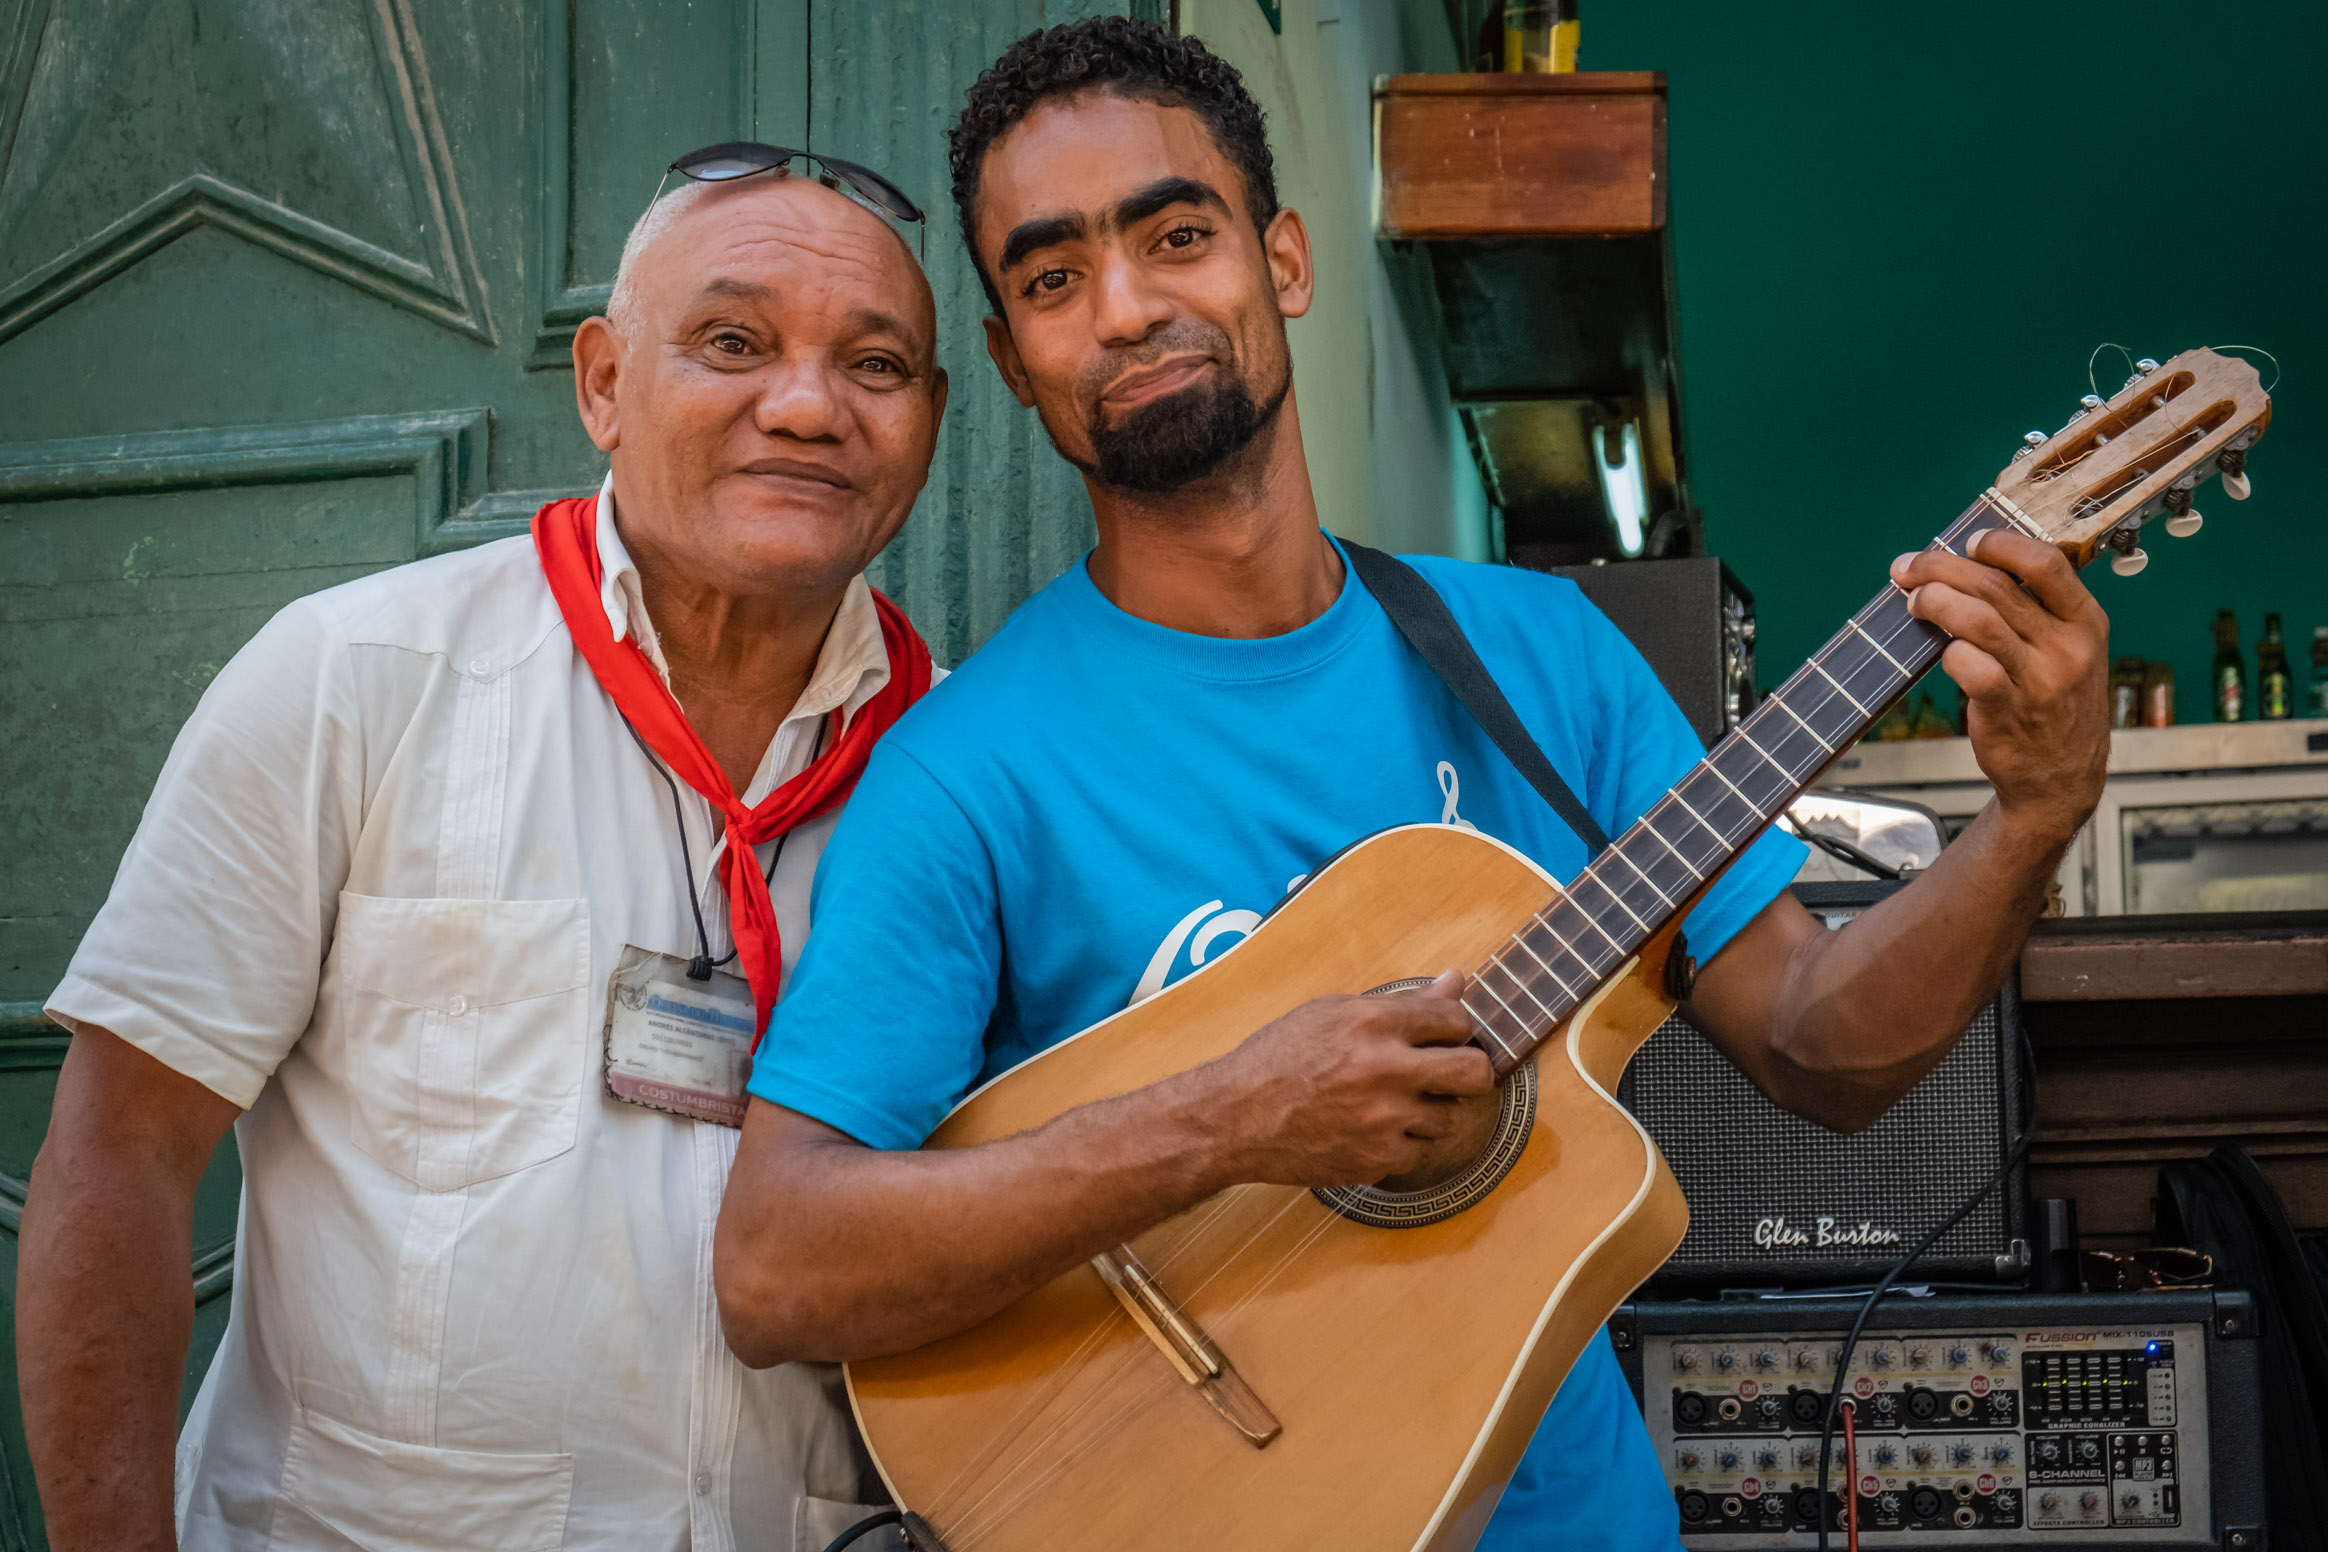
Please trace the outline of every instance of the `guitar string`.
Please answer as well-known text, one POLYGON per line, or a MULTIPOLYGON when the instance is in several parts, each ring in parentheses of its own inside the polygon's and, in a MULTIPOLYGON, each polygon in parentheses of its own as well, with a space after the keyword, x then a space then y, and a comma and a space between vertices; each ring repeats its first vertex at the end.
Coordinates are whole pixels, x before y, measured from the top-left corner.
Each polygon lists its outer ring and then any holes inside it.
POLYGON ((1106 1312, 1055 1371, 1058 1383, 1049 1388, 1035 1390, 1020 1404, 1007 1423, 993 1433, 986 1448, 970 1457, 951 1479, 930 1494, 926 1514, 935 1519, 948 1512, 958 1490, 965 1490, 964 1479, 986 1471, 1024 1435, 1035 1419, 1057 1399, 1057 1390, 1087 1369, 1096 1349, 1119 1324, 1132 1324, 1129 1315, 1111 1298, 1106 1312))
MULTIPOLYGON (((1282 1204, 1222 1257, 1207 1275, 1189 1289, 1175 1296, 1183 1305, 1200 1293, 1272 1230, 1281 1219, 1308 1194, 1294 1189, 1282 1204)), ((1044 1446, 1093 1402, 1087 1400, 1053 1423, 1042 1435, 1026 1445, 1020 1463, 993 1479, 984 1492, 961 1512, 970 1517, 995 1493, 1006 1486, 1033 1463, 1027 1458, 1044 1446)), ((1110 1374, 1112 1379, 1144 1352, 1144 1345, 1133 1345, 1128 1359, 1110 1374)), ((990 1461, 998 1451, 988 1451, 990 1461)), ((1017 1439, 1009 1439, 1011 1445, 1021 1442, 1017 1439)), ((1138 1332, 1144 1343, 1146 1333, 1138 1332)))
MULTIPOLYGON (((1128 1406, 1121 1408, 1104 1424, 1084 1435, 1086 1442, 1083 1448, 1069 1452, 1031 1482, 1025 1484, 1021 1491, 1012 1495, 1004 1504, 996 1505, 984 1517, 991 1526, 1004 1523, 1029 1496, 1075 1461, 1094 1450, 1129 1424, 1132 1415, 1153 1404, 1155 1397, 1134 1399, 1128 1406)), ((1270 1286, 1280 1279, 1340 1218, 1328 1210, 1321 1215, 1320 1221, 1304 1232, 1296 1242, 1281 1253, 1277 1261, 1270 1266, 1245 1293, 1214 1319, 1215 1328, 1225 1331, 1237 1315, 1270 1286)), ((1203 1278, 1185 1294, 1180 1296, 1183 1302, 1193 1298, 1225 1272, 1255 1244, 1281 1221, 1288 1212, 1302 1201, 1309 1198, 1309 1193, 1293 1189, 1286 1201, 1203 1278)), ((995 1494, 1023 1476, 1032 1464, 1022 1454, 1022 1464, 1014 1467, 995 1479, 981 1496, 965 1508, 951 1536, 965 1546, 976 1540, 983 1540, 987 1530, 974 1527, 981 1516, 980 1511, 986 1507, 995 1494)), ((1760 813, 1758 807, 1725 778, 1724 785, 1730 787, 1748 812, 1744 824, 1734 829, 1716 830, 1707 825, 1708 832, 1716 836, 1718 844, 1725 850, 1734 851, 1741 842, 1754 831, 1769 824, 1772 816, 1760 813)), ((1093 1396, 1069 1409, 1068 1413, 1046 1431, 1044 1437, 1035 1441, 1032 1448, 1039 1448, 1046 1443, 1077 1416, 1089 1410, 1095 1403, 1096 1396, 1105 1392, 1094 1392, 1093 1396)), ((1589 866, 1580 872, 1565 894, 1566 899, 1573 900, 1578 885, 1588 877, 1613 899, 1617 897, 1614 888, 1589 866)), ((1812 715, 1817 716, 1834 706, 1840 700, 1851 699, 1839 684, 1833 687, 1823 698, 1810 708, 1812 715)), ((1924 623, 1909 614, 1899 626, 1889 631, 1882 640, 1887 645, 1911 633, 1915 626, 1924 623)), ((1531 987, 1507 966, 1503 964, 1499 954, 1490 956, 1490 962, 1500 969, 1533 1000, 1537 1000, 1531 987)), ((1605 973, 1604 969, 1571 947, 1567 952, 1597 978, 1605 973)), ((1643 828, 1651 816, 1668 802, 1676 800, 1675 791, 1670 791, 1631 828, 1643 828)), ((1784 696, 1787 690, 1803 679, 1812 664, 1806 663, 1805 668, 1797 671, 1771 698, 1776 699, 1784 696)), ((1116 1320, 1112 1319, 1101 1325, 1078 1349, 1079 1353, 1094 1343, 1109 1329, 1114 1327, 1116 1320)), ((1201 1227, 1191 1231, 1182 1249, 1166 1260, 1165 1264, 1181 1258, 1194 1243, 1201 1231, 1201 1227)), ((1115 1367, 1119 1375, 1132 1367, 1130 1360, 1142 1355, 1137 1347, 1131 1349, 1128 1360, 1115 1367)), ((1710 763, 1712 757, 1710 752, 1707 760, 1694 767, 1676 786, 1684 784, 1710 763)), ((1870 657, 1846 672, 1846 677, 1874 664, 1875 659, 1870 657)), ((1811 662, 1825 656, 1837 643, 1832 639, 1811 662)), ((1808 723, 1803 724, 1815 743, 1824 744, 1824 740, 1811 730, 1808 723)), ((1224 1204, 1206 1219, 1207 1226, 1222 1211, 1227 1210, 1224 1204)), ((1915 679, 1909 678, 1895 694, 1902 693, 1913 685, 1915 679)), ((1944 533, 1941 540, 1935 541, 1940 547, 1954 549, 1945 542, 1950 535, 1944 533)), ((1651 827, 1659 840, 1671 849, 1671 843, 1651 827)), ((1873 644, 1875 639, 1862 629, 1859 633, 1873 644)), ((1681 858, 1686 868, 1697 871, 1685 858, 1681 858)), ((1599 923, 1592 921, 1588 914, 1587 919, 1598 930, 1599 923)), ((1887 652, 1883 657, 1897 665, 1887 652)), ((1039 1402, 1029 1402, 1029 1407, 1038 1406, 1039 1402)), ((1622 947, 1610 939, 1612 947, 1622 947)), ((1128 1321, 1128 1317, 1122 1317, 1119 1308, 1117 1316, 1128 1321)), ((1624 903, 1620 898, 1615 901, 1622 907, 1624 903)), ((1879 601, 1888 601, 1888 597, 1879 597, 1879 601)), ((1838 633, 1836 640, 1842 639, 1842 633, 1838 633)), ((987 1459, 991 1460, 993 1452, 989 1452, 987 1459)), ((1789 706, 1789 715, 1795 715, 1789 706)), ((1527 1027, 1523 1023, 1522 1028, 1525 1032, 1527 1027)), ((1967 519, 1974 515, 1967 513, 1967 519)), ((1899 592, 1895 585, 1893 592, 1899 592)), ((1604 931, 1603 938, 1609 937, 1604 931)), ((1578 911, 1583 914, 1581 905, 1578 911)), ((1554 977, 1555 985, 1559 978, 1554 977)))
MULTIPOLYGON (((1773 816, 1761 814, 1757 806, 1738 792, 1739 799, 1746 807, 1748 816, 1743 826, 1734 830, 1720 829, 1705 823, 1703 816, 1678 796, 1679 789, 1687 784, 1703 770, 1712 768, 1711 761, 1721 746, 1717 745, 1716 750, 1712 751, 1686 774, 1627 831, 1628 836, 1636 830, 1647 828, 1669 850, 1674 850, 1673 846, 1650 821, 1670 803, 1679 802, 1692 819, 1714 836, 1721 851, 1735 852, 1738 847, 1754 830, 1768 826, 1773 816)), ((1605 966, 1588 957, 1572 945, 1544 920, 1544 916, 1565 903, 1575 905, 1577 912, 1599 931, 1599 925, 1576 899, 1582 884, 1588 880, 1598 885, 1605 894, 1616 899, 1617 891, 1609 882, 1600 876, 1596 862, 1581 870, 1564 890, 1563 895, 1549 906, 1534 914, 1536 920, 1559 941, 1568 956, 1582 964, 1595 981, 1594 991, 1598 989, 1598 982, 1623 962, 1621 946, 1610 939, 1612 946, 1620 948, 1620 957, 1605 966)), ((1892 595, 1906 596, 1894 583, 1889 594, 1881 594, 1848 623, 1844 632, 1840 632, 1766 700, 1779 702, 1800 723, 1803 719, 1784 703, 1786 695, 1799 684, 1808 682, 1806 676, 1816 664, 1844 639, 1846 632, 1859 625, 1860 617, 1868 615, 1878 604, 1889 602, 1892 595)), ((1542 999, 1536 996, 1534 986, 1503 961, 1501 948, 1488 956, 1488 963, 1501 971, 1540 1005, 1544 1006, 1542 999)), ((1979 510, 1987 506, 1985 498, 1974 504, 1975 510, 1969 511, 1932 543, 1936 546, 1956 552, 1948 540, 1954 536, 1957 528, 1972 525, 1982 515, 1979 510)), ((1823 693, 1822 699, 1809 707, 1811 715, 1816 717, 1836 706, 1838 701, 1850 698, 1839 685, 1823 693)), ((1924 623, 1912 615, 1906 615, 1900 625, 1885 634, 1881 646, 1889 646, 1912 632, 1917 625, 1924 623)), ((1514 1021, 1529 1041, 1531 1048, 1544 1037, 1537 1034, 1528 1022, 1522 1021, 1514 1014, 1514 1021)), ((1697 873, 1701 880, 1705 875, 1676 850, 1675 855, 1690 872, 1697 873)), ((1875 660, 1871 658, 1844 672, 1846 678, 1873 664, 1875 660)), ((1803 723, 1806 732, 1810 734, 1814 743, 1827 747, 1824 740, 1810 730, 1809 723, 1803 723)), ((1906 691, 1916 680, 1910 677, 1893 696, 1906 691)), ((1735 793, 1738 789, 1724 777, 1723 784, 1735 793)), ((1874 644, 1874 638, 1861 628, 1858 632, 1874 644)), ((1999 515, 1990 507, 1985 515, 1993 519, 1999 515)), ((1623 837, 1610 850, 1615 851, 1623 845, 1623 837)), ((1833 679, 1822 671, 1820 675, 1834 685, 1833 679)), ((1891 659, 1887 651, 1884 656, 1897 667, 1896 659, 1891 659)), ((1576 999, 1570 1011, 1586 999, 1576 999)), ((1717 863, 1721 860, 1718 854, 1708 861, 1717 863)), ((1554 985, 1560 985, 1559 977, 1553 976, 1554 985)), ((1774 739, 1774 743, 1783 745, 1784 739, 1774 739)), ((1507 1044, 1498 1036, 1498 1045, 1507 1044)), ((1617 902, 1621 907, 1625 903, 1618 898, 1617 902)), ((1608 934, 1604 931, 1601 936, 1608 939, 1608 934)), ((1551 1022, 1555 1025, 1558 1020, 1556 1016, 1551 1022)), ((1722 776, 1717 769, 1715 775, 1722 776)), ((1633 914, 1628 907, 1627 914, 1633 914)), ((1631 865, 1629 856, 1626 861, 1631 865)))
MULTIPOLYGON (((1134 1415, 1155 1403, 1156 1397, 1139 1398, 1085 1435, 1086 1447, 1050 1465, 987 1516, 989 1524, 1007 1521, 1014 1512, 1077 1459, 1094 1451, 1130 1425, 1134 1415)), ((1325 1232, 1341 1219, 1329 1210, 1321 1211, 1321 1218, 1256 1279, 1256 1283, 1211 1322, 1214 1332, 1226 1334, 1235 1316, 1284 1274, 1325 1232)), ((1292 1187, 1292 1195, 1270 1220, 1271 1226, 1293 1207, 1310 1196, 1307 1192, 1292 1187)), ((1211 1275, 1216 1278, 1226 1267, 1226 1262, 1211 1275)), ((1241 1256, 1250 1243, 1235 1252, 1241 1256)), ((997 1481, 997 1489, 1007 1484, 997 1481)))

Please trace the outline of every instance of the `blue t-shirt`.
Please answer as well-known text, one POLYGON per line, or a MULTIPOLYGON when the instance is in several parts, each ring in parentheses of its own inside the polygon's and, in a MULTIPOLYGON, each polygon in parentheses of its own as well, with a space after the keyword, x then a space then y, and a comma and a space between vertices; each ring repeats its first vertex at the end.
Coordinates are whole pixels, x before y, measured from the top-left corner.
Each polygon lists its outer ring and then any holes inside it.
MULTIPOLYGON (((880 743, 818 867, 811 932, 754 1066, 750 1091, 883 1149, 914 1149, 976 1085, 1203 965, 1241 939, 1291 886, 1355 838, 1414 821, 1464 823, 1505 841, 1563 880, 1587 861, 1587 851, 1416 656, 1354 575, 1324 614, 1294 632, 1253 641, 1184 634, 1133 617, 1107 601, 1080 563, 1022 607, 982 650, 903 718, 880 743)), ((1513 568, 1409 558, 1442 595, 1541 748, 1608 833, 1619 834, 1704 752, 1684 718, 1631 644, 1567 581, 1513 568)), ((1488 1552, 1555 1546, 1671 1550, 1678 1540, 1675 1505, 1605 1335, 1590 1346, 1559 1392, 1480 1546, 1488 1552)), ((1801 843, 1774 831, 1751 846, 1686 919, 1692 952, 1704 963, 1798 871, 1801 843)))

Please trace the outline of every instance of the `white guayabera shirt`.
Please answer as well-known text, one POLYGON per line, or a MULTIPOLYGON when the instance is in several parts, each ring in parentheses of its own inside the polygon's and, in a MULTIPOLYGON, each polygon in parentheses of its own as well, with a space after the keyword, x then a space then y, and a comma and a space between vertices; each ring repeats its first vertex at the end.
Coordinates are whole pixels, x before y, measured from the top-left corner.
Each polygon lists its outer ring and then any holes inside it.
MULTIPOLYGON (((236 1126, 245 1180, 229 1325, 179 1445, 180 1533, 187 1548, 819 1549, 880 1496, 830 1366, 745 1370, 723 1345, 712 1289, 712 1230, 738 1133, 613 1100, 602 1087, 606 979, 627 943, 687 955, 695 950, 671 794, 572 644, 528 538, 510 539, 339 586, 286 607, 221 673, 178 738, 111 891, 47 1009, 62 1025, 100 1025, 246 1109, 236 1126)), ((820 719, 861 707, 890 672, 868 588, 852 583, 809 682, 742 797, 752 804, 809 760, 820 719)), ((772 880, 788 969, 807 932, 810 876, 836 818, 831 814, 791 834, 772 880)), ((614 528, 610 488, 599 497, 598 537, 608 617, 662 668, 633 567, 614 528)), ((726 951, 726 905, 711 866, 722 831, 704 798, 680 785, 696 884, 715 955, 726 951)))

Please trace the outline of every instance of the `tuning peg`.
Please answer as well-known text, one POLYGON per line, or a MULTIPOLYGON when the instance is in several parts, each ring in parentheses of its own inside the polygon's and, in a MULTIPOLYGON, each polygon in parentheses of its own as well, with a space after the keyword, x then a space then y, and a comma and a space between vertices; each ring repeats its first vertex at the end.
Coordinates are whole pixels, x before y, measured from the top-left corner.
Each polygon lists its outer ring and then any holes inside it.
POLYGON ((2226 450, 2217 460, 2222 471, 2222 483, 2225 493, 2235 500, 2246 500, 2251 494, 2251 483, 2245 472, 2246 453, 2244 449, 2226 450))
POLYGON ((2147 554, 2137 546, 2137 529, 2130 525, 2112 530, 2107 541, 2115 553, 2111 563, 2113 572, 2122 577, 2130 577, 2139 574, 2148 564, 2147 554))
POLYGON ((2203 523, 2203 518, 2191 505, 2191 497, 2187 490, 2177 487, 2169 490, 2165 498, 2167 514, 2164 526, 2170 537, 2186 538, 2198 532, 2203 523))
POLYGON ((2081 398, 2080 402, 2082 410, 2088 413, 2099 411, 2105 406, 2106 401, 2097 394, 2090 393, 2081 398))
POLYGON ((2049 439, 2046 433, 2039 430, 2032 430, 2023 434, 2022 441, 2028 449, 2033 450, 2041 446, 2049 439))
POLYGON ((2137 360, 2134 364, 2137 376, 2146 376, 2158 370, 2160 363, 2154 359, 2145 357, 2137 360))

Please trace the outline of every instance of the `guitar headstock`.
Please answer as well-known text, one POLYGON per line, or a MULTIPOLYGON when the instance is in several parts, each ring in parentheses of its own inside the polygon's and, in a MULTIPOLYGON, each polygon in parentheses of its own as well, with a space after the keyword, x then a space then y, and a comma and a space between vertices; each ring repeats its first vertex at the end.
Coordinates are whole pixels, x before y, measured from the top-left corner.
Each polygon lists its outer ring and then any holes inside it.
POLYGON ((2219 469, 2234 500, 2246 497, 2245 452, 2267 427, 2272 406, 2254 367, 2245 360, 2196 348, 2161 364, 2143 360, 2125 386, 2107 400, 2089 394, 2066 426, 2049 436, 2034 431, 1995 481, 1996 489, 2080 568, 2105 547, 2115 552, 2114 569, 2130 576, 2147 562, 2136 541, 2141 524, 2163 514, 2170 535, 2186 536, 2201 525, 2190 493, 2219 469))

